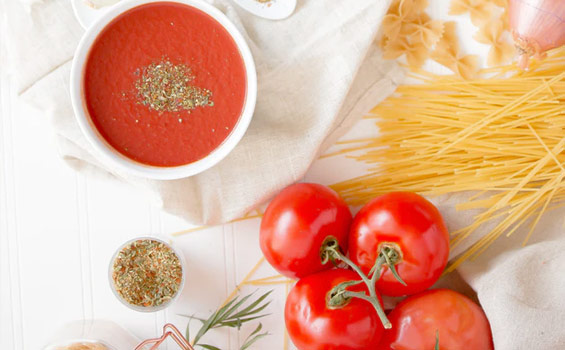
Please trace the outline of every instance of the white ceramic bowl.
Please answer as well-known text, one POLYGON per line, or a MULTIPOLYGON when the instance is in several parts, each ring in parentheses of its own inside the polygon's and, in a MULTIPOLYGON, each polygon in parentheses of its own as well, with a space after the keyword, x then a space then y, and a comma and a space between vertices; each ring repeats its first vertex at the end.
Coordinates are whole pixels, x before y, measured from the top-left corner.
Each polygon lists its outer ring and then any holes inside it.
POLYGON ((250 50, 244 38, 231 21, 219 10, 206 2, 199 0, 128 0, 117 4, 101 12, 100 16, 86 31, 79 44, 74 57, 71 70, 70 90, 71 100, 76 119, 84 135, 95 151, 95 156, 104 164, 113 170, 140 177, 165 180, 184 178, 200 173, 210 168, 219 162, 230 153, 241 139, 246 131, 252 118, 255 107, 257 91, 257 79, 254 61, 250 50), (113 148, 98 131, 85 109, 84 97, 82 85, 84 67, 91 47, 100 32, 119 15, 135 7, 153 2, 175 2, 193 7, 209 15, 225 28, 235 42, 243 59, 246 72, 246 92, 243 110, 238 121, 230 134, 218 147, 205 157, 197 161, 185 165, 170 167, 162 167, 147 165, 128 158, 113 148))

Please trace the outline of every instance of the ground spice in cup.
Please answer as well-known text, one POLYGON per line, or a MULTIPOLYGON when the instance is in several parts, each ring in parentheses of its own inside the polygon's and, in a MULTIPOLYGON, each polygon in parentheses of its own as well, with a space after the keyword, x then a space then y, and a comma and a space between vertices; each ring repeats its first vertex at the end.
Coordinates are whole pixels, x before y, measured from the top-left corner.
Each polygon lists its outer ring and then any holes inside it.
POLYGON ((128 303, 132 305, 146 307, 155 307, 169 302, 179 291, 182 281, 182 267, 180 259, 171 247, 158 240, 146 239, 139 239, 128 244, 119 251, 114 260, 112 267, 112 278, 116 292, 128 303))

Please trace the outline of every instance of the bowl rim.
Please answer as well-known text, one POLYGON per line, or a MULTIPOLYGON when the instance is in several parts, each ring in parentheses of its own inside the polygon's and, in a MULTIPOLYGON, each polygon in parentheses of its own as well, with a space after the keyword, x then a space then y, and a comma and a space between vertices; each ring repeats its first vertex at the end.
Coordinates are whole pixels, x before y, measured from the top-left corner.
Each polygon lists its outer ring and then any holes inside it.
POLYGON ((250 49, 244 37, 227 16, 214 6, 201 0, 131 0, 119 2, 104 12, 100 16, 86 31, 82 37, 76 50, 72 63, 70 77, 70 95, 75 118, 83 134, 94 150, 94 156, 111 170, 145 178, 160 180, 171 180, 184 178, 198 174, 214 166, 227 156, 235 147, 243 137, 251 121, 255 109, 257 94, 257 75, 254 60, 250 49), (178 166, 165 167, 148 165, 136 161, 122 154, 111 146, 99 132, 86 111, 82 86, 84 67, 93 43, 104 28, 116 18, 127 11, 142 5, 158 2, 183 4, 197 9, 210 16, 227 31, 234 41, 242 58, 246 72, 246 93, 243 107, 240 116, 231 133, 225 138, 221 144, 204 157, 194 162, 178 166))

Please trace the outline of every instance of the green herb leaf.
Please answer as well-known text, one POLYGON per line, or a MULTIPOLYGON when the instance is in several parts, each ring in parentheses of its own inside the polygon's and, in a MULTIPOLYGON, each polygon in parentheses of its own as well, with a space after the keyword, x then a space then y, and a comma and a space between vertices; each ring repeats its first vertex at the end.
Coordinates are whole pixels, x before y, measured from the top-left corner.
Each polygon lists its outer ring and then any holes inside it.
POLYGON ((439 345, 439 330, 436 330, 436 341, 435 348, 433 349, 437 350, 440 350, 439 345))
POLYGON ((262 324, 259 324, 255 330, 248 336, 244 342, 244 343, 240 348, 240 350, 245 350, 247 349, 254 343, 258 340, 270 334, 268 332, 260 333, 258 332, 260 332, 262 328, 262 324))
POLYGON ((257 319, 262 318, 269 315, 270 314, 263 314, 265 315, 261 315, 252 317, 237 319, 233 321, 229 321, 223 322, 213 328, 226 327, 236 328, 240 329, 240 328, 243 323, 251 321, 257 319))
MULTIPOLYGON (((237 297, 228 302, 227 304, 217 310, 207 319, 202 319, 190 316, 190 320, 195 319, 199 320, 202 324, 193 341, 194 346, 199 346, 208 350, 220 350, 210 344, 200 344, 199 340, 211 329, 223 327, 237 328, 239 330, 244 323, 259 319, 269 314, 259 314, 272 302, 265 299, 272 293, 272 289, 255 300, 253 300, 244 308, 245 303, 249 301, 254 294, 252 293, 241 298, 237 297), (237 310, 242 307, 244 307, 241 311, 237 310)), ((244 350, 248 348, 259 339, 267 335, 269 332, 259 333, 263 326, 260 324, 246 339, 241 349, 244 350)), ((187 340, 190 341, 190 337, 189 326, 187 326, 186 333, 187 340)))
POLYGON ((211 345, 205 344, 199 344, 199 346, 205 349, 210 350, 222 350, 219 348, 211 345))
POLYGON ((268 301, 262 305, 260 305, 272 292, 272 290, 263 295, 254 302, 247 307, 241 311, 232 316, 232 318, 242 318, 259 312, 266 308, 266 307, 272 302, 268 301))
POLYGON ((192 318, 193 317, 189 318, 189 320, 188 324, 186 328, 185 335, 186 340, 189 342, 190 342, 190 323, 192 319, 192 318))
MULTIPOLYGON (((205 321, 204 321, 202 326, 196 336, 194 340, 194 344, 198 344, 198 342, 202 336, 217 324, 222 322, 224 315, 230 310, 232 306, 237 300, 237 298, 235 298, 216 311, 205 321)), ((250 295, 243 298, 244 302, 250 295)))
MULTIPOLYGON (((230 308, 226 308, 226 307, 219 309, 223 312, 219 313, 218 318, 225 317, 223 316, 230 317, 235 317, 235 315, 231 315, 253 295, 251 294, 248 295, 242 298, 238 302, 233 304, 230 308)), ((233 300, 234 302, 238 299, 237 298, 233 300)))
POLYGON ((189 319, 186 329, 185 336, 186 340, 190 342, 190 324, 192 320, 192 319, 196 318, 194 316, 182 315, 178 315, 181 316, 188 317, 189 319))

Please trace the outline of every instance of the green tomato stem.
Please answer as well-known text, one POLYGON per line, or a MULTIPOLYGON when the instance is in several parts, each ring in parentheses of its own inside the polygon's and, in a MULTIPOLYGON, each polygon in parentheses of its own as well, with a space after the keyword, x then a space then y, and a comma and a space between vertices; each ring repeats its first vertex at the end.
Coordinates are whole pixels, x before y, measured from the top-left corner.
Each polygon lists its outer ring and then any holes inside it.
MULTIPOLYGON (((384 245, 379 253, 379 257, 375 264, 375 268, 379 262, 380 257, 383 257, 386 262, 386 266, 388 266, 396 280, 403 285, 407 286, 406 282, 400 277, 396 269, 395 265, 402 260, 401 253, 396 249, 400 249, 384 245)), ((378 270, 379 277, 376 279, 380 278, 382 266, 382 262, 379 267, 375 270, 375 274, 378 270)))
MULTIPOLYGON (((369 279, 358 266, 342 253, 339 250, 330 248, 335 256, 337 261, 338 260, 342 261, 345 263, 360 276, 364 283, 369 287, 370 287, 371 283, 369 279)), ((374 290, 374 286, 373 284, 373 288, 374 290)))
POLYGON ((369 273, 369 276, 371 276, 371 283, 372 285, 376 285, 376 283, 379 279, 381 275, 382 271, 382 267, 386 262, 386 260, 382 254, 380 254, 378 258, 376 260, 375 264, 369 273))
MULTIPOLYGON (((330 260, 339 260, 344 262, 354 271, 355 271, 366 285, 369 292, 369 297, 365 293, 357 292, 351 292, 344 289, 352 284, 351 281, 345 282, 333 288, 338 291, 332 294, 336 296, 332 296, 330 300, 331 301, 338 296, 345 300, 354 297, 362 299, 371 303, 376 311, 385 329, 390 329, 392 326, 383 309, 377 296, 375 282, 364 273, 359 266, 354 263, 340 251, 338 243, 334 238, 324 242, 321 254, 322 262, 325 263, 330 260)), ((340 302, 334 302, 331 306, 337 306, 340 302)))
POLYGON ((358 298, 366 301, 372 304, 376 311, 385 329, 389 329, 393 327, 392 326, 380 304, 378 298, 367 296, 364 292, 359 292, 345 291, 343 295, 347 298, 358 298))

